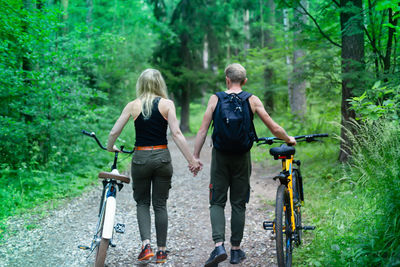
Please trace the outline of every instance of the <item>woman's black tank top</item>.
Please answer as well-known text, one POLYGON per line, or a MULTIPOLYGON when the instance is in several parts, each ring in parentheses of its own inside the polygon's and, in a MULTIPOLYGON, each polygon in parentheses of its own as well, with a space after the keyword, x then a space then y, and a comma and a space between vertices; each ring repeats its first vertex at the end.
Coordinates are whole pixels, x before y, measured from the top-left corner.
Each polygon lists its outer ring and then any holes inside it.
POLYGON ((146 146, 167 145, 167 134, 166 136, 167 131, 168 123, 159 111, 158 107, 161 97, 156 97, 153 102, 152 113, 149 119, 145 120, 141 112, 134 122, 135 126, 136 138, 135 146, 146 146))

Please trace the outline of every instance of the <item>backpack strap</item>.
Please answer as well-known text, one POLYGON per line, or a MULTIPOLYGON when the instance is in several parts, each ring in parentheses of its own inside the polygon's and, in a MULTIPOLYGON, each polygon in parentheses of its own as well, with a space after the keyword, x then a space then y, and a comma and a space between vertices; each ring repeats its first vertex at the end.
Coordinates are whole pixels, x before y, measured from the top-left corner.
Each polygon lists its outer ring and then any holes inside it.
POLYGON ((252 94, 246 91, 242 91, 242 92, 237 95, 243 100, 241 101, 245 101, 252 96, 252 94))
POLYGON ((218 101, 213 114, 212 119, 212 123, 211 127, 214 128, 214 115, 217 109, 218 105, 220 105, 222 100, 226 93, 225 93, 221 91, 222 92, 217 92, 214 94, 218 97, 218 101))
POLYGON ((252 95, 252 94, 246 91, 242 91, 239 95, 242 100, 242 101, 246 101, 248 105, 248 109, 250 113, 251 120, 250 125, 251 125, 251 129, 253 132, 255 136, 255 139, 257 142, 258 138, 253 121, 254 115, 251 109, 251 105, 250 104, 249 99, 252 95))

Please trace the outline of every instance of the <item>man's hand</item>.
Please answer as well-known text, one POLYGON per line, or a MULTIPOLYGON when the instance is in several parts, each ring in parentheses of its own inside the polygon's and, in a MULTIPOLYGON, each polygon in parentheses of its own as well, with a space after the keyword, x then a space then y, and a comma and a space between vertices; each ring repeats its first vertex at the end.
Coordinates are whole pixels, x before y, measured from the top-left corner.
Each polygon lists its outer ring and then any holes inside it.
POLYGON ((293 146, 295 146, 297 143, 294 137, 293 136, 289 136, 289 141, 286 143, 293 146))

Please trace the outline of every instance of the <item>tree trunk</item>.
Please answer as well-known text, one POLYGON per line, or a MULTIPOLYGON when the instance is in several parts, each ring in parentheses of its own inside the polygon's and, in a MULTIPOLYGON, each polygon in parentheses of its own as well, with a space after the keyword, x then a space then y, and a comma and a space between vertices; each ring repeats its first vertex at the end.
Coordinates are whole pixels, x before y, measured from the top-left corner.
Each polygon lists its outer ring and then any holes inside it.
POLYGON ((261 48, 265 47, 264 46, 264 17, 263 19, 264 14, 263 9, 263 4, 264 6, 263 0, 259 0, 260 17, 260 36, 261 48))
POLYGON ((340 14, 340 19, 342 35, 342 49, 341 53, 342 63, 342 97, 341 112, 342 116, 341 127, 341 140, 339 160, 342 161, 347 161, 351 153, 351 148, 352 144, 350 139, 350 135, 355 133, 354 127, 352 127, 351 120, 355 118, 355 111, 350 109, 350 105, 348 99, 354 96, 356 92, 364 87, 363 78, 363 73, 365 68, 364 57, 364 39, 362 9, 362 0, 341 0, 340 3, 342 10, 340 14))
MULTIPOLYGON (((289 24, 289 18, 288 9, 283 9, 283 22, 285 34, 284 37, 285 43, 288 44, 289 42, 289 38, 287 33, 288 33, 290 25, 289 24)), ((291 59, 289 54, 286 54, 286 64, 289 65, 291 64, 291 59)), ((289 49, 289 48, 286 44, 286 51, 290 50, 289 49)))
POLYGON ((68 32, 68 24, 67 26, 68 20, 68 10, 69 0, 61 0, 62 10, 62 20, 64 24, 63 30, 63 34, 66 35, 68 32))
MULTIPOLYGON (((203 58, 202 56, 203 62, 203 68, 206 72, 209 68, 209 48, 208 50, 209 44, 207 36, 207 35, 204 36, 203 45, 203 58)), ((202 85, 201 91, 202 95, 201 101, 201 105, 204 106, 207 104, 206 101, 206 85, 202 85)))
POLYGON ((189 114, 190 116, 190 92, 189 94, 190 86, 190 82, 187 82, 187 87, 182 90, 181 99, 181 115, 180 128, 183 133, 190 133, 189 114))
MULTIPOLYGON (((22 68, 24 72, 24 83, 28 85, 29 86, 31 85, 31 81, 29 77, 29 74, 32 70, 32 64, 28 57, 27 56, 28 51, 23 50, 22 63, 22 68)), ((30 12, 33 10, 34 6, 31 0, 23 0, 23 5, 24 9, 30 12)), ((26 33, 28 33, 29 25, 27 21, 23 20, 22 23, 22 31, 26 33)))
MULTIPOLYGON (((390 69, 391 61, 391 55, 392 51, 393 39, 395 31, 397 24, 398 17, 394 18, 396 16, 394 16, 392 8, 389 8, 388 23, 394 26, 395 27, 389 27, 388 30, 388 36, 386 48, 386 51, 384 59, 384 70, 385 74, 389 73, 390 69)), ((399 5, 400 7, 400 2, 399 5)))
POLYGON ((93 11, 93 0, 86 0, 87 11, 86 16, 86 24, 88 28, 87 38, 90 39, 90 37, 92 33, 93 27, 92 23, 93 17, 92 19, 93 11))
MULTIPOLYGON (((304 26, 307 22, 307 15, 303 13, 299 12, 300 8, 299 6, 294 8, 294 22, 293 26, 294 30, 294 41, 293 62, 293 69, 288 82, 289 86, 289 101, 291 109, 291 113, 299 118, 303 119, 306 112, 306 89, 307 83, 305 79, 305 67, 303 63, 303 59, 306 55, 305 50, 301 48, 304 38, 303 34, 304 26)), ((303 7, 307 8, 307 0, 301 0, 300 3, 303 7)))
MULTIPOLYGON (((187 133, 190 132, 189 118, 190 112, 189 105, 190 107, 190 94, 192 83, 188 80, 186 80, 184 88, 182 88, 181 99, 181 115, 180 128, 183 133, 187 133)), ((190 51, 188 45, 190 37, 188 33, 184 33, 180 35, 181 45, 181 57, 183 61, 183 65, 187 70, 191 70, 193 67, 193 62, 190 51)))
MULTIPOLYGON (((269 113, 273 112, 274 108, 274 93, 270 85, 273 84, 273 80, 274 74, 273 68, 267 66, 264 71, 265 88, 264 99, 264 104, 266 108, 269 113)), ((275 5, 274 0, 268 0, 267 3, 268 9, 269 11, 267 19, 267 24, 269 27, 266 32, 265 38, 265 42, 266 46, 270 49, 274 49, 275 39, 273 33, 273 29, 275 25, 275 5)), ((267 62, 271 58, 266 58, 267 62)))
POLYGON ((250 14, 249 9, 245 9, 244 14, 244 33, 245 37, 244 50, 247 51, 250 47, 250 14))

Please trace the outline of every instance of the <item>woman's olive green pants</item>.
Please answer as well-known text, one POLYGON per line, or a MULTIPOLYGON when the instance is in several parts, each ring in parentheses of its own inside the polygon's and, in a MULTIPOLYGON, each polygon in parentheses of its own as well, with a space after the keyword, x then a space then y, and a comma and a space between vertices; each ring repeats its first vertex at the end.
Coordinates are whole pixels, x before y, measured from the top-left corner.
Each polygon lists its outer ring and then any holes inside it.
POLYGON ((161 149, 157 150, 153 150, 135 151, 132 160, 131 172, 132 178, 133 196, 137 204, 137 217, 141 238, 141 240, 151 239, 151 228, 150 207, 151 201, 155 216, 155 224, 157 240, 157 246, 162 247, 166 247, 168 224, 167 201, 171 184, 171 179, 173 171, 171 161, 171 157, 168 149, 161 149))

